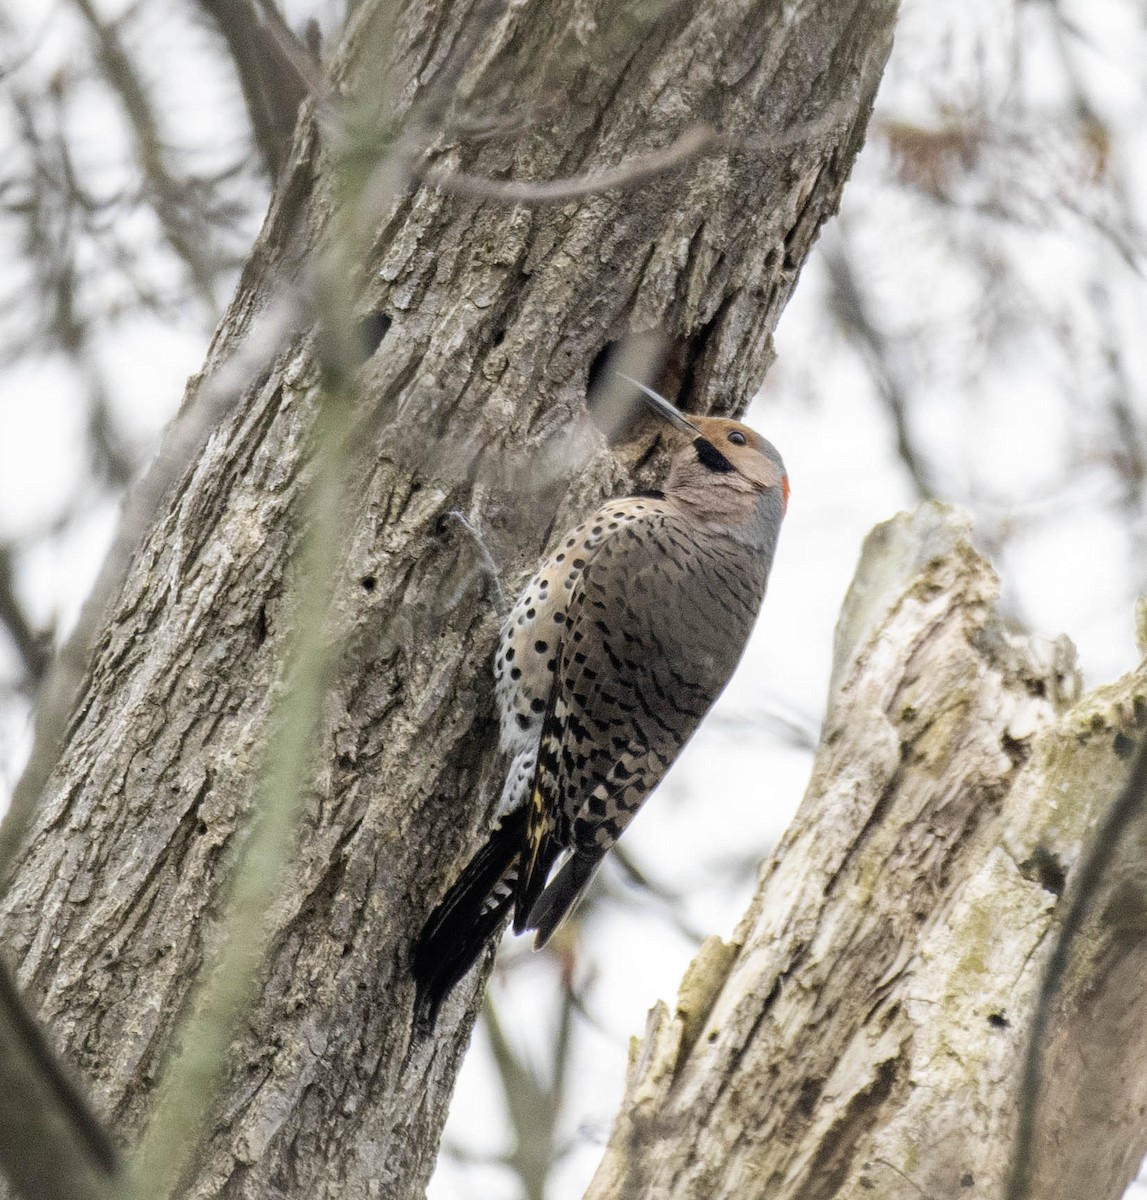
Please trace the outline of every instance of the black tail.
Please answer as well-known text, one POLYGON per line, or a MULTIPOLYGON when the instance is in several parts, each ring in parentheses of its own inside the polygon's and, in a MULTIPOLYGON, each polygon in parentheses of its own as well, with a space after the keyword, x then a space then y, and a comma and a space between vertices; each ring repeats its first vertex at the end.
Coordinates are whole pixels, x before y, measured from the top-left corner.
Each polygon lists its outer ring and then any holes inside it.
POLYGON ((504 920, 512 903, 525 827, 526 811, 524 806, 506 815, 429 917, 413 947, 412 972, 416 982, 415 1027, 425 1036, 433 1027, 439 1007, 453 986, 469 971, 504 920))
POLYGON ((577 904, 600 862, 600 858, 589 859, 574 853, 565 863, 551 882, 546 886, 532 906, 524 922, 524 928, 536 930, 534 949, 541 949, 577 904))

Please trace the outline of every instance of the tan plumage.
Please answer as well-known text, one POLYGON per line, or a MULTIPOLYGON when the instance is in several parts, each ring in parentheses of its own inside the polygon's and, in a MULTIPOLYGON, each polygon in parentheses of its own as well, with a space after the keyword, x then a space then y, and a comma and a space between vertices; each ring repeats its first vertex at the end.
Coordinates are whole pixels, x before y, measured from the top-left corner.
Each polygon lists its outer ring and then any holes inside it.
POLYGON ((513 902, 515 931, 537 929, 536 946, 543 945, 580 897, 595 868, 663 776, 726 684, 742 653, 765 591, 788 491, 783 463, 772 445, 738 421, 685 417, 659 397, 653 397, 657 409, 689 438, 676 454, 663 492, 610 501, 566 536, 526 586, 504 625, 494 666, 503 750, 512 758, 502 798, 503 822, 430 917, 414 952, 422 1015, 431 1017, 448 989, 466 972, 513 902))

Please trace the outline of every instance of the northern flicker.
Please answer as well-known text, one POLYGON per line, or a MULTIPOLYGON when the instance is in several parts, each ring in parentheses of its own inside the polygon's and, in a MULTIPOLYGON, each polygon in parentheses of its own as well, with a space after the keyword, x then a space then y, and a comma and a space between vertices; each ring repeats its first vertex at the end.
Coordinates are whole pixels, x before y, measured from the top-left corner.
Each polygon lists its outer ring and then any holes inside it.
POLYGON ((688 416, 639 383, 649 404, 688 439, 673 459, 664 490, 609 501, 565 536, 527 584, 502 628, 494 665, 502 748, 511 758, 500 807, 502 820, 426 922, 412 952, 419 1021, 431 1025, 442 999, 474 963, 511 908, 515 933, 536 930, 535 948, 541 948, 576 904, 602 859, 664 775, 727 683, 745 648, 765 591, 790 488, 782 459, 772 444, 743 424, 727 419, 688 416))

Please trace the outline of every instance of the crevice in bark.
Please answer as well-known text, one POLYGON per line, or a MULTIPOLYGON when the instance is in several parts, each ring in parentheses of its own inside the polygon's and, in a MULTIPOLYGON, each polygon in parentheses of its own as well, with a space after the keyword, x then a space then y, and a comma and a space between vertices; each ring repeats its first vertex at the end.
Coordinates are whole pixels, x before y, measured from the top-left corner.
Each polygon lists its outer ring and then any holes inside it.
POLYGON ((842 1194, 841 1189, 852 1172, 859 1145, 878 1128, 883 1117, 883 1107, 898 1088, 904 1086, 906 1068, 905 1059, 898 1054, 877 1065, 875 1076, 866 1088, 852 1096, 842 1114, 822 1139, 805 1176, 808 1184, 793 1193, 794 1200, 830 1200, 842 1194))
POLYGON ((1019 869, 1025 878, 1037 883, 1057 898, 1062 897, 1066 884, 1066 872, 1064 866, 1053 852, 1043 845, 1037 845, 1030 856, 1019 864, 1019 869))

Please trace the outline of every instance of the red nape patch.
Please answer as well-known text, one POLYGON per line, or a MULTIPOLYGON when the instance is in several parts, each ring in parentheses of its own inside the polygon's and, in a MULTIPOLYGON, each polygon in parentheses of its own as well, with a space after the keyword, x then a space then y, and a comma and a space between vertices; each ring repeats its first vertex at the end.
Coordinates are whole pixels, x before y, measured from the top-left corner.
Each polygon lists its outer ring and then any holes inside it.
POLYGON ((787 474, 782 475, 781 483, 784 500, 783 513, 787 511, 790 493, 790 484, 787 474))

